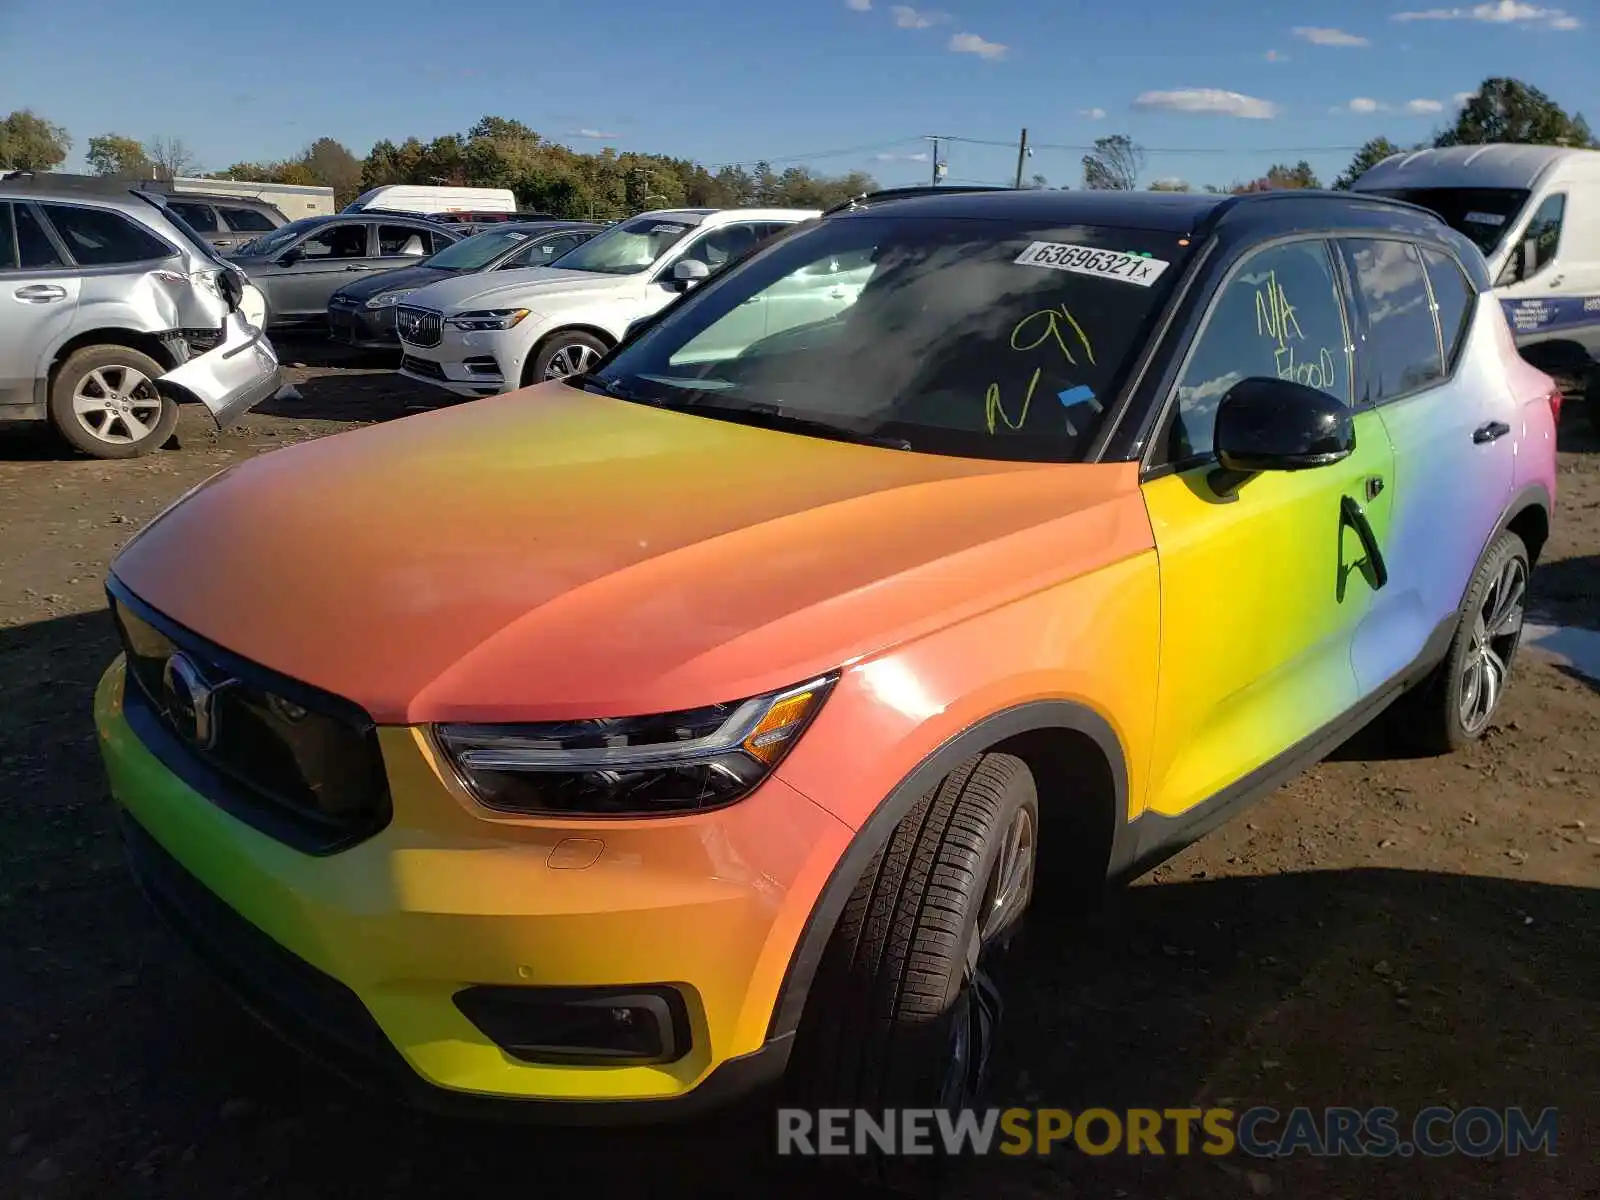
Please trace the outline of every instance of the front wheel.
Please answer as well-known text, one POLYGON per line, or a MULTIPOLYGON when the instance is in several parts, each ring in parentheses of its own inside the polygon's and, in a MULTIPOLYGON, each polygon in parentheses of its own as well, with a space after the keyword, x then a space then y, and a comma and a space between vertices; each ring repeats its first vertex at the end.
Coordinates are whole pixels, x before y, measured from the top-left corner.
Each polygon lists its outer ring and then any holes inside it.
POLYGON ((179 419, 178 403, 160 395, 153 382, 167 370, 149 356, 125 346, 112 344, 85 347, 72 353, 56 371, 50 386, 48 409, 51 422, 64 439, 81 452, 104 460, 139 457, 158 448, 169 439, 179 419))
POLYGON ((525 385, 536 384, 565 378, 588 371, 607 350, 605 344, 592 335, 577 331, 555 333, 544 341, 535 353, 528 370, 525 385))
POLYGON ((975 1105, 984 1088, 1001 1015, 999 997, 990 975, 993 958, 1015 933, 1032 897, 1039 825, 1036 785, 1025 763, 1010 754, 984 753, 969 759, 943 779, 899 824, 857 883, 822 958, 800 1031, 792 1095, 804 1107, 864 1109, 879 1117, 883 1109, 930 1108, 952 1111, 975 1105))
POLYGON ((1461 749, 1480 738, 1489 726, 1501 703, 1523 632, 1527 588, 1531 572, 1528 550, 1519 535, 1506 531, 1495 540, 1470 581, 1463 613, 1445 660, 1426 681, 1397 707, 1398 724, 1416 748, 1441 754, 1461 749))

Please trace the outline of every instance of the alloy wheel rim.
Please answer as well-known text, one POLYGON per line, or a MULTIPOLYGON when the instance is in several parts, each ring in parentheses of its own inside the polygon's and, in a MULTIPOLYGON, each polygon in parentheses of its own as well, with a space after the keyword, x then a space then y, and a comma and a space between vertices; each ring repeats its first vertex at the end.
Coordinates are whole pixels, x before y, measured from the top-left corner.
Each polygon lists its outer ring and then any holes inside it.
POLYGON ((585 372, 598 356, 592 348, 582 343, 574 343, 558 349, 552 356, 545 372, 545 380, 556 380, 585 372))
POLYGON ((1499 704, 1524 625, 1524 602, 1528 577, 1526 567, 1520 557, 1513 557, 1499 572, 1474 617, 1471 635, 1461 669, 1459 717, 1463 730, 1469 735, 1476 735, 1487 726, 1499 704))
POLYGON ((940 1089, 940 1105, 951 1111, 969 1106, 980 1094, 989 1071, 1003 1006, 999 992, 988 969, 990 954, 1005 945, 1027 907, 1033 885, 1037 828, 1030 808, 1018 808, 1007 827, 1000 852, 987 880, 977 921, 967 951, 962 983, 950 1012, 946 1068, 940 1089))
POLYGON ((110 444, 126 445, 136 443, 151 435, 160 419, 162 400, 150 379, 136 368, 124 365, 110 365, 93 369, 79 380, 72 394, 73 412, 79 426, 97 440, 110 444))

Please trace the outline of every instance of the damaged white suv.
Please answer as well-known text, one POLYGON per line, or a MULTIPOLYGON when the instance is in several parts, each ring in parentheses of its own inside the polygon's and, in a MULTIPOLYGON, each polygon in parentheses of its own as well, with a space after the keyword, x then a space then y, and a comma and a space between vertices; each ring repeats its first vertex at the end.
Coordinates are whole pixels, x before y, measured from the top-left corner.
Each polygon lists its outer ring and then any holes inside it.
POLYGON ((97 458, 130 458, 148 453, 166 443, 178 422, 180 401, 200 401, 223 427, 280 390, 279 364, 268 340, 248 319, 247 281, 155 198, 115 187, 81 188, 40 176, 0 179, 0 423, 48 421, 74 448, 97 458))

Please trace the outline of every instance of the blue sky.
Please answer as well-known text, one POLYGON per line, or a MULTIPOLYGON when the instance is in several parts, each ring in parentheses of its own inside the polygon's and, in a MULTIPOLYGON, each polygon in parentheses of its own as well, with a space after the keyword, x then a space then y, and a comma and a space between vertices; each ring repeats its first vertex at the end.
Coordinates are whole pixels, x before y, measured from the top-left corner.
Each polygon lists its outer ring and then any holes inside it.
POLYGON ((1255 0, 1159 0, 1090 4, 1072 0, 930 0, 913 8, 877 0, 614 0, 602 5, 536 0, 510 5, 391 0, 369 5, 306 0, 204 5, 166 0, 0 0, 0 112, 27 106, 70 129, 76 141, 66 169, 80 168, 88 137, 104 132, 182 137, 206 168, 293 154, 317 136, 335 136, 361 157, 375 139, 462 131, 484 113, 518 118, 547 136, 587 150, 603 145, 684 155, 714 165, 769 157, 832 172, 867 168, 887 185, 927 180, 928 133, 974 138, 949 146, 949 179, 1009 183, 1020 126, 1040 145, 1028 166, 1054 183, 1080 183, 1079 145, 1123 131, 1149 148, 1145 177, 1221 183, 1258 176, 1271 161, 1306 158, 1330 181, 1362 141, 1381 132, 1404 144, 1427 137, 1486 75, 1514 75, 1600 120, 1596 33, 1582 0, 1565 10, 1514 0, 1431 8, 1432 0, 1303 0, 1278 6, 1255 0))

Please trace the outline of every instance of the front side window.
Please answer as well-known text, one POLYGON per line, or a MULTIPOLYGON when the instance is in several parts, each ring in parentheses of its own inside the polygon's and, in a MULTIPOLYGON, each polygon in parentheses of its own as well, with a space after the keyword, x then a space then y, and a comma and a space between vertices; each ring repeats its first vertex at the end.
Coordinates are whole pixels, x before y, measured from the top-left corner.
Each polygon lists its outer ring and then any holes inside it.
POLYGON ((1087 453, 1192 249, 1171 233, 1127 228, 1046 226, 1007 220, 865 216, 828 220, 775 242, 693 293, 621 351, 604 369, 574 385, 601 388, 615 396, 712 417, 836 439, 885 443, 921 452, 994 459, 1077 462, 1087 453))
POLYGON ((1565 194, 1555 194, 1546 198, 1534 213, 1523 235, 1523 244, 1527 249, 1522 278, 1527 279, 1537 274, 1554 259, 1559 248, 1564 216, 1565 194))
POLYGON ((701 262, 714 271, 752 250, 761 238, 757 225, 747 223, 724 225, 707 232, 695 240, 676 261, 692 260, 701 262))
POLYGON ((695 224, 670 217, 643 216, 621 223, 578 246, 549 265, 565 269, 620 275, 641 273, 648 270, 695 228, 695 224))
POLYGON ((368 229, 363 223, 331 225, 321 229, 298 244, 305 259, 348 259, 368 257, 367 241, 368 229))
POLYGON ((275 227, 267 216, 253 209, 230 206, 219 206, 218 210, 230 230, 237 232, 271 232, 275 227))
POLYGON ((173 248, 122 214, 111 210, 45 203, 42 210, 76 262, 83 266, 109 266, 151 261, 172 257, 175 252, 173 248))
POLYGON ((1247 377, 1287 378, 1350 403, 1350 365, 1345 320, 1329 249, 1323 240, 1309 240, 1263 249, 1243 261, 1223 286, 1194 345, 1180 381, 1166 450, 1167 462, 1179 463, 1212 454, 1216 408, 1227 391, 1247 377))
POLYGON ((1368 401, 1380 402, 1412 392, 1444 377, 1443 356, 1418 248, 1406 241, 1383 239, 1362 240, 1350 239, 1343 243, 1353 280, 1366 312, 1365 357, 1368 401))

